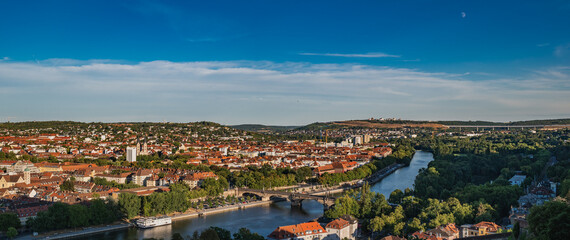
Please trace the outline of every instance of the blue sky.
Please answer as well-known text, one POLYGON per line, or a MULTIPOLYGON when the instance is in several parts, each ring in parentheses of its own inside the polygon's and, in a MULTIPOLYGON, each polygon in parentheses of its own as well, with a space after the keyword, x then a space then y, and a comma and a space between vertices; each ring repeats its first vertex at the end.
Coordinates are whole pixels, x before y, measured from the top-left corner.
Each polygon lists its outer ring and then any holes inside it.
POLYGON ((0 122, 10 118, 17 121, 39 120, 118 121, 163 121, 182 122, 206 120, 227 124, 254 123, 295 125, 321 121, 386 117, 426 120, 450 119, 503 121, 570 117, 570 2, 561 0, 545 1, 2 1, 0 5, 0 122))

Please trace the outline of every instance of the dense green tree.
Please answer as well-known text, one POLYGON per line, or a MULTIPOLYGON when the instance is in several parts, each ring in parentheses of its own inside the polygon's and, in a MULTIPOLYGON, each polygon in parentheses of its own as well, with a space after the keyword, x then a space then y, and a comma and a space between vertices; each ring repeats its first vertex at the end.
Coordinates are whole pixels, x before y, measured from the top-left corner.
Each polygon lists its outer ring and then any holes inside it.
POLYGON ((107 204, 105 204, 104 200, 100 199, 96 199, 91 201, 91 204, 89 208, 89 212, 91 217, 90 222, 91 224, 96 225, 111 222, 114 217, 115 213, 111 212, 112 210, 108 208, 107 204))
POLYGON ((179 233, 174 233, 171 238, 171 240, 184 240, 184 237, 179 233))
POLYGON ((307 167, 302 167, 298 169, 297 169, 295 173, 295 179, 297 183, 300 183, 304 181, 308 178, 312 176, 313 172, 312 172, 311 168, 307 167))
POLYGON ((19 228, 21 225, 21 223, 17 215, 12 213, 1 213, 0 216, 0 231, 2 231, 4 232, 8 230, 8 228, 12 227, 15 228, 19 228))
POLYGON ((72 228, 88 226, 90 217, 89 215, 89 211, 88 207, 85 206, 80 204, 74 204, 76 205, 72 205, 68 206, 69 210, 69 227, 74 227, 72 228))
POLYGON ((217 196, 223 192, 223 191, 229 187, 229 183, 227 181, 224 177, 219 177, 219 179, 217 180, 213 178, 208 178, 203 181, 201 185, 202 188, 206 190, 207 194, 210 196, 217 196))
POLYGON ((15 238, 18 234, 18 233, 17 229, 13 227, 9 227, 7 231, 6 232, 6 238, 7 236, 10 240, 11 239, 15 238))
POLYGON ((513 232, 511 233, 514 235, 512 235, 514 239, 519 239, 520 233, 520 224, 518 221, 514 224, 513 228, 513 232))
POLYGON ((213 229, 209 228, 205 230, 200 234, 199 240, 220 240, 219 236, 218 236, 216 231, 213 229))
POLYGON ((423 230, 425 230, 425 227, 418 218, 414 218, 407 224, 408 232, 413 232, 423 230))
POLYGON ((454 216, 456 224, 460 225, 473 222, 473 217, 474 211, 472 205, 465 203, 462 204, 458 199, 454 198, 451 198, 446 201, 448 208, 454 216))
POLYGON ((476 222, 487 221, 492 221, 497 218, 496 217, 497 214, 495 210, 490 204, 484 203, 479 202, 476 206, 476 212, 474 221, 476 222))
POLYGON ((344 215, 350 215, 354 216, 359 215, 360 205, 357 200, 347 195, 344 196, 336 199, 335 202, 335 207, 325 212, 325 217, 335 219, 333 218, 338 218, 344 215))
POLYGON ((147 202, 150 207, 150 215, 153 216, 161 214, 165 214, 169 212, 169 203, 167 200, 168 193, 154 193, 150 195, 145 197, 147 200, 147 202))
POLYGON ((126 218, 130 219, 135 217, 139 215, 141 208, 141 198, 135 194, 131 193, 120 193, 118 203, 121 211, 126 218))
POLYGON ((147 197, 142 197, 142 204, 141 202, 142 208, 142 215, 146 217, 151 216, 151 211, 152 207, 150 202, 149 202, 147 197))
POLYGON ((412 218, 416 217, 420 212, 422 208, 422 206, 420 200, 422 199, 412 196, 407 196, 402 199, 402 201, 400 205, 404 208, 405 214, 407 217, 412 218))
POLYGON ((263 240, 266 239, 262 236, 256 233, 252 233, 249 229, 245 228, 240 228, 237 232, 233 234, 234 238, 234 240, 263 240))
POLYGON ((198 231, 194 231, 191 238, 189 239, 194 240, 199 240, 199 233, 198 231))
POLYGON ((49 216, 52 221, 53 228, 56 229, 62 229, 67 227, 70 225, 70 221, 69 216, 70 216, 69 205, 64 203, 59 202, 55 202, 49 209, 48 212, 49 216))
POLYGON ((65 180, 60 186, 60 189, 63 191, 75 191, 74 186, 74 185, 73 181, 69 180, 65 180))
POLYGON ((403 196, 404 198, 404 194, 400 189, 396 189, 391 193, 389 198, 388 200, 390 203, 399 204, 401 203, 403 196))
POLYGON ((30 227, 34 232, 42 232, 47 231, 53 229, 51 225, 53 221, 49 216, 48 213, 49 209, 48 211, 38 212, 36 216, 32 218, 28 218, 26 222, 26 226, 30 227))
POLYGON ((567 239, 570 234, 570 206, 568 203, 559 201, 550 201, 541 206, 536 206, 531 209, 531 212, 528 218, 530 229, 537 237, 539 239, 567 239))
POLYGON ((397 206, 393 212, 388 215, 377 216, 370 221, 369 230, 377 232, 382 231, 386 231, 393 234, 397 235, 401 235, 403 230, 405 226, 405 222, 403 222, 404 218, 405 218, 403 209, 401 206, 397 206))
POLYGON ((214 230, 219 238, 221 240, 232 240, 231 232, 228 230, 221 228, 213 226, 209 228, 213 230, 214 230))
POLYGON ((106 202, 100 199, 91 200, 89 207, 77 204, 75 205, 70 205, 62 203, 54 203, 47 211, 39 212, 36 217, 28 219, 26 223, 33 231, 42 232, 53 230, 86 226, 106 223, 110 223, 118 219, 120 211, 116 204, 112 201, 106 202))
POLYGON ((478 201, 482 199, 487 203, 491 204, 496 211, 502 216, 507 215, 509 211, 511 206, 516 206, 518 198, 522 195, 522 189, 516 185, 512 186, 503 186, 496 184, 486 184, 477 186, 473 185, 469 185, 464 188, 456 193, 457 198, 464 202, 473 202, 478 201))

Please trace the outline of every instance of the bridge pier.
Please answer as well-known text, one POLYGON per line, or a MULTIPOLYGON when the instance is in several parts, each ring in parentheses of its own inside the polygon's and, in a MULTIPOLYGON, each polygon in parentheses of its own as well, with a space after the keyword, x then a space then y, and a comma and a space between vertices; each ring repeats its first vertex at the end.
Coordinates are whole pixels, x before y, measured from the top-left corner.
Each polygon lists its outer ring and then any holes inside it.
POLYGON ((290 200, 291 202, 291 207, 303 208, 302 207, 302 199, 294 199, 290 200))
MULTIPOLYGON (((247 189, 237 189, 236 194, 238 196, 247 194, 259 196, 263 201, 267 201, 271 200, 271 197, 285 198, 291 202, 291 207, 302 208, 302 201, 308 199, 315 200, 324 205, 324 210, 326 210, 333 206, 336 198, 327 196, 316 195, 308 193, 296 193, 276 191, 271 190, 247 189)), ((319 192, 321 195, 326 192, 319 192)))

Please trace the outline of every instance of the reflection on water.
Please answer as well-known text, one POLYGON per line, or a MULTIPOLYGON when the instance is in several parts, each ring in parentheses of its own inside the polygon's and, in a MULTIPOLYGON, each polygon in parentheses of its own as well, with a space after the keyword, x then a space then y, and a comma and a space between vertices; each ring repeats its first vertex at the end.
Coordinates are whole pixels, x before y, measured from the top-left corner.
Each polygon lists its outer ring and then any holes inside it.
POLYGON ((397 189, 399 189, 403 191, 407 188, 413 189, 413 185, 418 172, 422 168, 426 168, 429 162, 433 161, 433 154, 428 152, 416 151, 410 164, 410 166, 399 169, 390 175, 386 177, 381 181, 375 184, 371 187, 371 191, 376 192, 383 194, 387 199, 391 192, 397 189))
POLYGON ((137 231, 137 238, 156 238, 156 236, 172 236, 172 226, 170 225, 166 225, 164 226, 160 226, 149 229, 145 229, 144 231, 137 231))

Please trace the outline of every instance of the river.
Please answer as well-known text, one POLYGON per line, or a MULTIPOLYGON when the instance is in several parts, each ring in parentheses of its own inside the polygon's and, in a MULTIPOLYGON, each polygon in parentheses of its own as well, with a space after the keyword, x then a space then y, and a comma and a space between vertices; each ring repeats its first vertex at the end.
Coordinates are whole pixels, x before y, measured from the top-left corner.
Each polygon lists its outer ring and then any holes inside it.
MULTIPOLYGON (((183 236, 191 236, 194 231, 201 231, 211 226, 215 226, 230 230, 233 234, 240 228, 244 227, 265 237, 279 226, 296 224, 314 219, 320 217, 323 212, 323 206, 318 202, 311 200, 305 200, 301 209, 291 207, 288 201, 278 202, 267 205, 209 215, 202 217, 188 219, 176 221, 171 225, 142 230, 133 228, 78 238, 77 239, 99 240, 106 239, 124 240, 149 238, 164 239, 169 239, 175 233, 179 233, 183 236)), ((399 169, 379 182, 371 186, 371 190, 376 192, 383 193, 387 198, 393 190, 398 189, 412 188, 414 181, 419 169, 427 167, 428 163, 433 160, 433 156, 430 152, 417 151, 414 156, 409 166, 399 169)))
POLYGON ((418 172, 422 168, 427 168, 428 163, 434 159, 432 153, 428 152, 420 151, 416 151, 411 162, 409 166, 397 170, 393 173, 386 177, 381 181, 371 186, 371 191, 376 192, 383 194, 387 199, 394 190, 399 189, 403 191, 407 188, 413 189, 413 185, 418 172))

